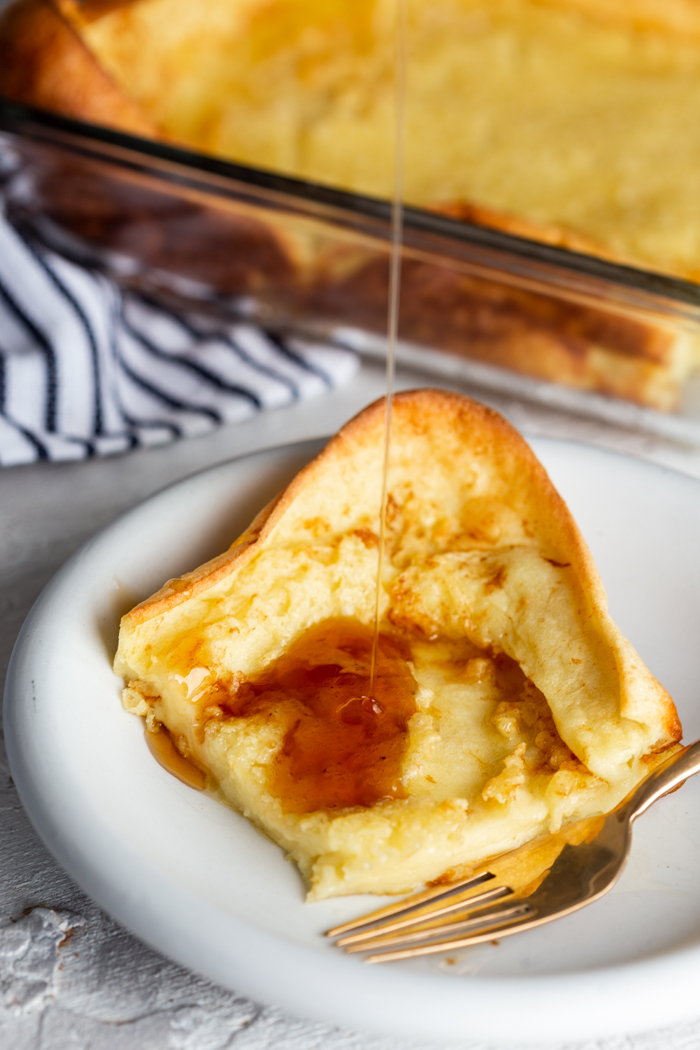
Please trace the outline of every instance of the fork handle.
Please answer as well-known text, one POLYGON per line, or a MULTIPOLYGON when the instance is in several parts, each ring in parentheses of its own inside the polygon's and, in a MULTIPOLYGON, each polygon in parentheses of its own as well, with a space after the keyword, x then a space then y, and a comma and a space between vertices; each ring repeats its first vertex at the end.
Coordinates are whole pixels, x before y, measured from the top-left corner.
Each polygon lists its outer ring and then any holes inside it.
POLYGON ((700 771, 700 739, 673 755, 647 778, 632 795, 628 802, 630 822, 642 814, 655 802, 664 795, 679 786, 687 779, 700 771))

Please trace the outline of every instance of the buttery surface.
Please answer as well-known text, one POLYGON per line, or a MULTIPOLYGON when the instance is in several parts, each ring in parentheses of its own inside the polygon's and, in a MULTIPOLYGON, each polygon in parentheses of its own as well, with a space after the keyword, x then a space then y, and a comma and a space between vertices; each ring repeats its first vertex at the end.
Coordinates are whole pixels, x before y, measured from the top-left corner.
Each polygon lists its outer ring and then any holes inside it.
POLYGON ((124 704, 151 724, 165 723, 181 753, 208 773, 224 798, 252 818, 297 861, 315 897, 362 891, 398 892, 509 849, 568 820, 607 811, 618 802, 681 733, 672 703, 609 618, 600 578, 568 512, 526 444, 498 415, 464 398, 424 390, 397 396, 393 419, 386 568, 380 603, 382 640, 378 679, 395 677, 389 692, 366 697, 367 636, 374 610, 383 418, 381 405, 372 406, 349 424, 226 554, 171 584, 123 618, 116 668, 128 680, 124 704), (359 795, 337 735, 327 726, 344 713, 373 756, 360 777, 369 793, 359 795), (395 766, 385 780, 376 767, 383 757, 395 766), (324 749, 331 766, 326 780, 317 760, 324 749), (356 678, 337 693, 343 671, 356 678))
MULTIPOLYGON (((589 242, 613 256, 696 277, 700 274, 700 13, 694 0, 608 4, 588 0, 409 0, 409 58, 405 189, 407 200, 424 205, 461 201, 493 211, 481 220, 507 226, 517 217, 539 234, 573 244, 589 242)), ((98 6, 61 0, 59 5, 107 71, 166 135, 251 164, 386 197, 390 196, 394 131, 393 0, 220 0, 203 10, 185 0, 140 0, 103 13, 98 6)))

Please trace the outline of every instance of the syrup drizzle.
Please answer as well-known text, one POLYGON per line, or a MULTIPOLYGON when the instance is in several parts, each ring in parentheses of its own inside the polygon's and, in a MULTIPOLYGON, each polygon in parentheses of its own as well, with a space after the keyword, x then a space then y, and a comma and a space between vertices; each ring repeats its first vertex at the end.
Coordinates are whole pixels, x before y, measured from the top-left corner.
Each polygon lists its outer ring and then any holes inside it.
POLYGON ((372 651, 370 669, 369 696, 375 698, 375 680, 379 640, 380 600, 383 575, 386 534, 386 516, 393 394, 395 371, 395 353, 398 329, 401 269, 401 252, 403 236, 403 201, 407 76, 407 0, 396 0, 395 65, 395 139, 393 191, 391 213, 391 237, 387 331, 386 389, 382 483, 380 501, 380 527, 372 651))

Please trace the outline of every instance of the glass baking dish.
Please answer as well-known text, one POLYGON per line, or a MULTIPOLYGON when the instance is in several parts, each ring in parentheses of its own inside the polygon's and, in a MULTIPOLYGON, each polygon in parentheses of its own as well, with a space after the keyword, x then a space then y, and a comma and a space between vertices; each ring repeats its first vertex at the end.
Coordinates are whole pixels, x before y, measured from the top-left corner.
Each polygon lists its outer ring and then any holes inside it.
MULTIPOLYGON (((10 219, 29 235, 147 295, 190 309, 262 320, 268 327, 324 337, 376 358, 385 355, 391 211, 388 201, 335 189, 37 110, 0 97, 0 130, 6 206, 10 219)), ((623 426, 647 430, 683 443, 700 443, 700 286, 688 281, 637 269, 412 207, 405 208, 398 361, 477 386, 623 426)))

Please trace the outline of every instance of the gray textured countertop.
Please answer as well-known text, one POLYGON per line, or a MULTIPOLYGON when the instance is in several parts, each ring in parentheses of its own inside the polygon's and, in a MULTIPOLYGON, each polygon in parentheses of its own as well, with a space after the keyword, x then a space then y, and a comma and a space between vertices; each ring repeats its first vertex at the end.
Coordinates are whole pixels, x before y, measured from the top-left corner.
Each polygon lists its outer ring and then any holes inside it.
MULTIPOLYGON (((3 749, 0 753, 0 1046, 11 1050, 215 1050, 232 1047, 241 1050, 395 1050, 404 1045, 393 1040, 341 1031, 290 1018, 271 1007, 262 1007, 219 988, 159 956, 106 917, 68 878, 38 840, 15 793, 3 749)), ((316 401, 262 415, 247 424, 226 428, 209 436, 107 460, 0 470, 0 676, 3 680, 14 640, 36 596, 65 559, 95 531, 156 490, 203 467, 265 447, 328 434, 385 388, 382 369, 367 365, 350 385, 316 401)), ((644 457, 700 477, 700 452, 681 449, 654 439, 489 398, 518 426, 530 432, 581 439, 644 457)), ((672 1031, 587 1044, 585 1050, 687 1050, 700 1046, 700 1021, 672 1031)), ((418 386, 422 378, 402 372, 397 386, 418 386)), ((536 1043, 536 1033, 523 1033, 524 1038, 536 1043)), ((358 1029, 363 1025, 358 1004, 358 1029)))

